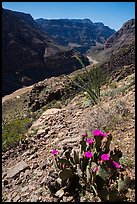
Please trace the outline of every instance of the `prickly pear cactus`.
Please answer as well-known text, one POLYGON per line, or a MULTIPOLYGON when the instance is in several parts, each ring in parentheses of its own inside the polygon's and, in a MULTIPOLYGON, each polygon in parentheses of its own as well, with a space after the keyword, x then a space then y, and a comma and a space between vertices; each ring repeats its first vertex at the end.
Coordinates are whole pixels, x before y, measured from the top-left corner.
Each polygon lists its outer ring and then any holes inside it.
POLYGON ((86 168, 88 164, 88 159, 85 157, 84 157, 81 162, 81 169, 84 173, 86 170, 86 168))
POLYGON ((77 168, 76 168, 78 176, 81 177, 82 177, 82 171, 80 167, 80 164, 77 164, 77 168))
POLYGON ((97 175, 98 175, 105 181, 109 179, 109 173, 106 171, 100 166, 98 168, 97 175))
POLYGON ((72 191, 72 183, 75 187, 79 185, 83 187, 87 190, 93 193, 95 197, 99 197, 103 201, 109 202, 126 201, 126 194, 130 183, 130 179, 127 170, 125 174, 123 173, 124 169, 120 166, 119 160, 122 156, 122 152, 118 149, 110 150, 110 143, 112 139, 112 135, 101 132, 100 136, 99 134, 100 130, 96 130, 96 135, 95 133, 93 139, 86 134, 82 135, 82 137, 79 146, 80 147, 79 151, 68 147, 64 149, 64 151, 59 157, 59 154, 55 154, 58 151, 54 151, 54 161, 56 162, 56 167, 60 170, 58 174, 58 179, 56 179, 56 185, 51 185, 56 191, 56 196, 60 198, 63 196, 66 190, 71 189, 72 191), (74 185, 74 179, 78 178, 76 183, 74 185))
POLYGON ((100 152, 101 148, 100 149, 101 145, 101 137, 99 136, 97 137, 95 137, 95 143, 96 141, 95 146, 97 152, 100 152))
POLYGON ((65 159, 59 159, 59 161, 61 164, 65 164, 67 168, 68 167, 72 166, 72 165, 69 160, 65 159))
POLYGON ((83 138, 81 142, 80 141, 81 149, 81 153, 86 151, 86 142, 83 138))
POLYGON ((79 164, 80 162, 79 155, 74 149, 74 160, 76 164, 79 164))
POLYGON ((69 159, 70 157, 70 153, 71 152, 67 151, 65 153, 66 158, 69 159))
POLYGON ((88 184, 91 180, 92 178, 91 169, 90 171, 90 166, 88 164, 86 168, 86 175, 88 184))
POLYGON ((72 177, 73 173, 71 169, 65 169, 60 171, 58 176, 59 176, 60 179, 64 181, 72 177))
POLYGON ((121 177, 118 181, 118 191, 120 192, 125 191, 127 187, 126 182, 126 180, 122 180, 121 177))

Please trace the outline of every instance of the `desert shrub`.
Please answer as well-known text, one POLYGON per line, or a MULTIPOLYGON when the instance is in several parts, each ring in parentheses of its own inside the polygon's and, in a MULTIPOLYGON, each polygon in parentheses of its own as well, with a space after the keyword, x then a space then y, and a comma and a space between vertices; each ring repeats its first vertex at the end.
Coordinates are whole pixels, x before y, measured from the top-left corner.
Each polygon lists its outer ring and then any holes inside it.
POLYGON ((115 89, 117 88, 117 83, 116 82, 112 82, 109 86, 110 88, 115 89))
POLYGON ((96 129, 100 128, 106 130, 111 130, 115 128, 116 124, 118 124, 118 122, 122 120, 122 116, 118 113, 117 107, 116 109, 115 105, 111 104, 111 106, 106 106, 105 104, 103 105, 100 104, 99 106, 91 110, 93 111, 87 116, 86 123, 87 130, 88 129, 93 130, 91 129, 96 129))
POLYGON ((134 75, 135 77, 134 73, 127 81, 128 83, 120 87, 118 87, 116 82, 110 83, 109 86, 111 89, 111 90, 104 92, 101 94, 103 98, 104 95, 105 96, 109 96, 107 97, 112 96, 110 97, 114 98, 118 95, 124 95, 132 89, 135 83, 135 80, 134 75))
MULTIPOLYGON (((120 159, 122 156, 122 152, 116 148, 113 150, 110 149, 110 144, 112 139, 112 135, 108 132, 107 134, 97 129, 93 131, 93 136, 89 136, 88 133, 81 135, 81 139, 77 150, 73 148, 64 147, 62 152, 60 153, 55 149, 50 152, 54 155, 54 161, 55 167, 58 172, 58 178, 56 178, 54 188, 54 192, 55 196, 60 198, 64 195, 66 191, 68 192, 73 189, 80 188, 84 189, 92 193, 94 197, 99 197, 103 201, 109 202, 126 201, 127 197, 125 196, 128 191, 129 185, 131 180, 127 172, 120 163, 120 159)), ((49 187, 52 192, 52 186, 49 186, 49 187)))
POLYGON ((29 128, 31 124, 31 119, 29 118, 21 118, 23 119, 18 119, 12 120, 8 123, 4 125, 3 124, 2 131, 2 149, 4 150, 12 146, 18 142, 23 138, 24 138, 24 134, 26 133, 29 128))

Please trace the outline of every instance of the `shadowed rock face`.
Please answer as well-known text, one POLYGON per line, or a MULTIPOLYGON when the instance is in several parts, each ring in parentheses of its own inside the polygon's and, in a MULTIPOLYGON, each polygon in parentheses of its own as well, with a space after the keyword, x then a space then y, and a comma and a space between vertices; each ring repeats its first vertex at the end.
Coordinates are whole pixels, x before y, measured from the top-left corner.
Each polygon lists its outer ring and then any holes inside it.
MULTIPOLYGON (((56 44, 52 38, 45 34, 40 31, 36 23, 30 14, 20 13, 22 12, 17 12, 5 9, 2 9, 2 75, 3 73, 2 82, 2 94, 3 96, 12 92, 24 86, 28 86, 33 84, 48 77, 55 76, 65 73, 69 73, 74 71, 74 66, 79 69, 81 66, 73 56, 74 52, 63 46, 56 44)), ((86 65, 90 64, 87 59, 79 53, 79 57, 83 59, 86 65)))
POLYGON ((88 55, 91 56, 101 62, 104 61, 111 60, 112 56, 114 58, 113 56, 114 54, 116 59, 117 57, 117 63, 123 61, 122 64, 125 65, 132 63, 130 62, 134 63, 135 59, 135 51, 134 53, 135 47, 135 19, 132 19, 123 24, 123 25, 120 29, 109 38, 106 41, 103 46, 96 46, 95 48, 91 48, 88 52, 88 55))
POLYGON ((130 74, 131 73, 135 72, 135 19, 132 19, 123 24, 123 25, 120 30, 110 37, 106 42, 104 48, 104 54, 102 51, 102 56, 105 55, 109 56, 109 57, 106 62, 102 65, 103 70, 108 72, 109 73, 115 78, 115 76, 116 72, 118 76, 118 74, 120 69, 125 69, 125 73, 124 76, 126 76, 130 74))
POLYGON ((74 47, 80 50, 85 51, 91 46, 95 46, 99 43, 103 44, 107 38, 109 38, 114 32, 115 34, 115 30, 111 29, 107 26, 106 25, 105 27, 103 23, 93 23, 91 20, 87 19, 71 19, 47 20, 42 18, 34 20, 39 24, 39 27, 42 31, 46 33, 47 32, 51 36, 55 38, 57 42, 63 45, 67 46, 74 47))
POLYGON ((108 48, 113 46, 115 47, 118 46, 116 47, 120 46, 118 47, 122 46, 121 47, 124 45, 130 45, 134 43, 135 41, 135 19, 132 19, 123 24, 123 26, 115 33, 109 38, 107 39, 105 43, 105 47, 108 48))

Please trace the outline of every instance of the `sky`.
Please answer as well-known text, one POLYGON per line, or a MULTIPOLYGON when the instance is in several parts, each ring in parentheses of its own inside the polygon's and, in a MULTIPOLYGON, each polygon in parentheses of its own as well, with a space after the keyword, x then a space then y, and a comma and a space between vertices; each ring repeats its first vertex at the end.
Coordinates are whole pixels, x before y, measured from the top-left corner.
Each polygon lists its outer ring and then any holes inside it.
POLYGON ((91 20, 93 23, 98 22, 102 22, 105 26, 109 26, 112 29, 119 30, 125 22, 133 18, 135 18, 135 2, 2 2, 2 6, 3 8, 12 10, 31 14, 31 16, 35 19, 41 18, 50 19, 66 19, 64 18, 73 19, 83 19, 87 18, 91 20))

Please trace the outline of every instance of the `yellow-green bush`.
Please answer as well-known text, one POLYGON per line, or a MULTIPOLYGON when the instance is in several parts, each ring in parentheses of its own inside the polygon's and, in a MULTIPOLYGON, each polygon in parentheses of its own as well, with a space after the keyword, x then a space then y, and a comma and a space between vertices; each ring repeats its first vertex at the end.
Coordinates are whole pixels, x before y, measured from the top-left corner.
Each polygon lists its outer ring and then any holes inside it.
POLYGON ((27 118, 22 118, 24 119, 17 119, 13 120, 8 123, 4 125, 3 124, 2 131, 2 149, 4 150, 10 147, 20 141, 20 139, 24 138, 25 137, 24 135, 27 131, 31 124, 31 119, 27 118))

